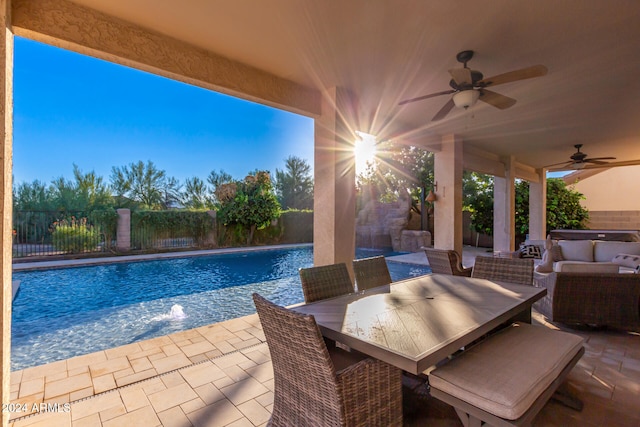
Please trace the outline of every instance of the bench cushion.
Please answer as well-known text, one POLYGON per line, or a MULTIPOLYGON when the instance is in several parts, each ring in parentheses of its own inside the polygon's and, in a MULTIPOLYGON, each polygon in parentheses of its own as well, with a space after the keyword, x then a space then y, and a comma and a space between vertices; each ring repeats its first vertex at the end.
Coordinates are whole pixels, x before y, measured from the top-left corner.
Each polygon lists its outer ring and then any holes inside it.
POLYGON ((595 262, 573 261, 560 261, 553 264, 553 271, 557 272, 574 273, 572 272, 583 273, 619 273, 619 265, 612 262, 595 262))
POLYGON ((430 386, 504 419, 514 420, 522 416, 539 396, 559 375, 563 369, 580 350, 583 345, 583 338, 573 334, 549 329, 545 327, 517 323, 465 351, 458 357, 431 372, 429 378, 430 386))

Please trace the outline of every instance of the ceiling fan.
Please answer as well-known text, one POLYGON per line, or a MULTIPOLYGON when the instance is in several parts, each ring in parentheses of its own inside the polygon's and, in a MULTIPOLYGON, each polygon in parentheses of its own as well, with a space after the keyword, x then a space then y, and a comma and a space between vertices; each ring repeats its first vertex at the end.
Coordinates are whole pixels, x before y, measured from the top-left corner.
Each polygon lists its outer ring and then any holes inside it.
POLYGON ((451 98, 431 120, 436 121, 443 119, 455 106, 466 109, 476 103, 478 99, 499 109, 505 109, 514 105, 517 100, 486 89, 486 88, 502 84, 547 75, 547 68, 541 64, 497 75, 486 79, 481 72, 468 68, 467 63, 474 56, 474 51, 467 50, 458 53, 456 57, 457 61, 463 64, 463 68, 456 68, 449 70, 452 78, 449 84, 453 89, 404 100, 398 104, 401 105, 438 96, 454 94, 451 98))
POLYGON ((567 170, 565 169, 578 170, 583 169, 588 166, 595 165, 590 167, 604 167, 610 164, 604 160, 615 160, 615 157, 608 157, 588 158, 587 154, 580 151, 582 144, 577 144, 573 146, 578 150, 570 156, 570 160, 550 165, 545 166, 545 168, 549 168, 555 170, 567 170))

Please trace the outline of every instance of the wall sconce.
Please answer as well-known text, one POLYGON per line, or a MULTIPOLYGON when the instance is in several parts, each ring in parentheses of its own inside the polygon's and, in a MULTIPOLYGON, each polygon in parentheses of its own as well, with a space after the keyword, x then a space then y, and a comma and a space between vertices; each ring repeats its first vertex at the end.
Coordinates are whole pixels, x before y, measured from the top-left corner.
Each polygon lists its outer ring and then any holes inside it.
MULTIPOLYGON (((437 197, 433 190, 430 190, 426 198, 425 199, 427 202, 432 203, 437 200, 437 197)), ((437 191, 437 181, 434 185, 434 190, 437 191)))

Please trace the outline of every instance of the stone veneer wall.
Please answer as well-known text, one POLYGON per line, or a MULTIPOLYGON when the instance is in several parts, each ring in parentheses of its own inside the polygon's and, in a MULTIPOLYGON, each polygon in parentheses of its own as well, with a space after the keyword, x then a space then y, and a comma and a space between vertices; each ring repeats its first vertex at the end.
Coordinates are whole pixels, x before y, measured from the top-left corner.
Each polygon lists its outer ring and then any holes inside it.
POLYGON ((411 205, 409 199, 402 199, 394 203, 382 203, 372 200, 366 203, 365 205, 358 213, 356 221, 356 247, 371 248, 381 248, 392 247, 394 251, 401 251, 401 246, 402 230, 406 229, 409 221, 409 213, 411 205))
POLYGON ((640 230, 640 211, 590 211, 589 214, 590 218, 586 226, 590 229, 619 230, 640 230))

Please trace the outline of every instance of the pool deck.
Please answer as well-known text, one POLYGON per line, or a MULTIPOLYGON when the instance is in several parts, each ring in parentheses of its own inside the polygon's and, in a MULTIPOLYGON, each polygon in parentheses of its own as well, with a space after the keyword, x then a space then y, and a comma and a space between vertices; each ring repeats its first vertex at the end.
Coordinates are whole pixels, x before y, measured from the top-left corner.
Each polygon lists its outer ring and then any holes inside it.
MULTIPOLYGON (((12 426, 234 426, 265 426, 269 418, 273 402, 273 373, 268 350, 258 317, 254 314, 248 316, 60 361, 12 372, 11 378, 12 426)), ((535 419, 534 426, 619 426, 640 425, 640 412, 637 403, 640 393, 640 335, 618 331, 596 330, 573 330, 549 323, 538 313, 533 314, 535 324, 572 331, 585 337, 586 353, 568 377, 570 386, 585 403, 584 411, 577 412, 551 401, 535 419)), ((405 399, 405 425, 462 426, 455 413, 449 406, 428 398, 415 404, 409 399, 405 399)), ((427 264, 423 253, 401 255, 397 261, 427 264)), ((475 249, 465 248, 463 262, 467 267, 479 252, 475 249)))

